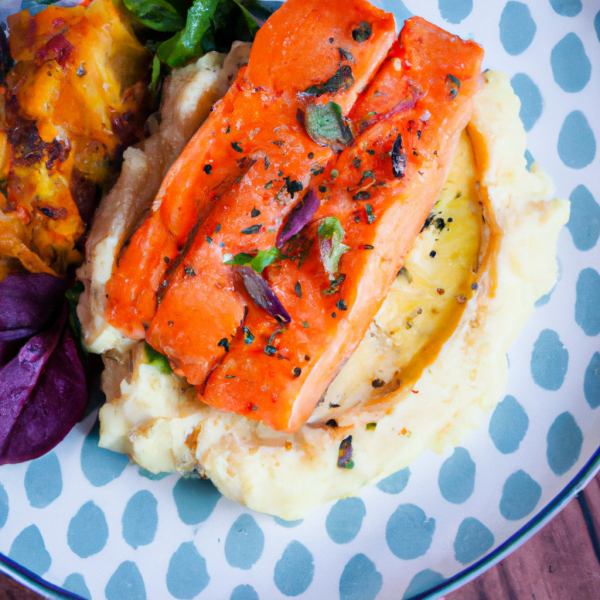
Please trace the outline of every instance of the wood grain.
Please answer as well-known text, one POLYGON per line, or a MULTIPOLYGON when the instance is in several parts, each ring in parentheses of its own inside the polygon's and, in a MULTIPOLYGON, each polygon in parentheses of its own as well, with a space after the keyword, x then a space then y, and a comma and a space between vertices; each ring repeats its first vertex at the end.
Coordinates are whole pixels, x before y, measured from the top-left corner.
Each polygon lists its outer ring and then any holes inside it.
MULTIPOLYGON (((574 499, 548 524, 530 540, 500 563, 473 581, 445 597, 445 600, 600 600, 600 548, 597 543, 600 538, 600 475, 598 475, 588 485, 578 498, 574 499)), ((24 588, 0 573, 0 600, 42 600, 41 596, 24 588)), ((149 591, 148 600, 162 600, 151 596, 149 591)))

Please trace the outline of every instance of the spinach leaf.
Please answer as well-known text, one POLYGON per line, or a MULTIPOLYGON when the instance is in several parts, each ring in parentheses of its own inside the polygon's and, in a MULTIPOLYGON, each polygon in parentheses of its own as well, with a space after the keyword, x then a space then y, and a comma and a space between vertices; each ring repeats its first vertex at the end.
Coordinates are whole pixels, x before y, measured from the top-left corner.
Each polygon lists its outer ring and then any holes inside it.
POLYGON ((322 84, 316 84, 311 86, 304 91, 305 94, 318 97, 326 93, 332 93, 342 89, 348 89, 354 82, 352 70, 349 65, 344 65, 338 69, 334 75, 322 84))
POLYGON ((184 27, 185 21, 175 8, 171 4, 165 0, 123 0, 124 5, 134 16, 137 20, 151 29, 158 31, 169 32, 175 32, 180 30, 184 27))
POLYGON ((240 0, 234 0, 235 4, 239 7, 245 20, 249 30, 251 36, 254 38, 259 29, 259 25, 253 15, 244 6, 240 0))
POLYGON ((202 38, 211 25, 211 20, 221 0, 195 0, 188 12, 185 27, 171 38, 160 45, 158 55, 161 60, 172 67, 180 66, 189 60, 203 55, 202 38))
POLYGON ((352 134, 350 130, 343 120, 340 106, 334 102, 329 102, 324 105, 311 105, 307 106, 306 116, 304 122, 307 132, 311 139, 321 146, 328 147, 339 152, 346 146, 352 142, 352 134))

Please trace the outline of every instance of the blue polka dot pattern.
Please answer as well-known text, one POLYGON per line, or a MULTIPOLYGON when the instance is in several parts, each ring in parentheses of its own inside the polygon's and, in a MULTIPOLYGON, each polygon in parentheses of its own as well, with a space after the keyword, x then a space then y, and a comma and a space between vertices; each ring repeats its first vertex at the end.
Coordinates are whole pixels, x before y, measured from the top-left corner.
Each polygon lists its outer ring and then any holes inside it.
POLYGON ((259 600, 259 596, 251 585, 238 585, 233 591, 230 597, 230 600, 259 600))
POLYGON ((600 332, 600 304, 598 300, 600 297, 600 275, 594 268, 588 268, 581 271, 578 278, 576 288, 575 321, 583 330, 587 336, 597 336, 600 332))
POLYGON ((427 517, 424 511, 414 504, 404 504, 399 506, 389 519, 386 528, 386 541, 393 554, 404 560, 409 560, 417 558, 425 554, 431 545, 435 528, 435 519, 427 517))
POLYGON ((458 24, 468 16, 473 11, 473 0, 438 0, 438 2, 440 13, 443 19, 453 24, 458 24))
POLYGON ((9 500, 8 495, 3 485, 0 482, 0 529, 4 527, 8 519, 9 511, 9 500))
POLYGON ((441 584, 445 579, 441 574, 430 569, 426 569, 421 571, 414 576, 410 582, 401 600, 410 600, 418 595, 431 589, 441 584))
POLYGON ((542 114, 543 106, 543 99, 540 91, 538 87, 528 75, 524 73, 517 73, 511 80, 511 84, 521 103, 521 106, 519 115, 526 131, 530 131, 542 114))
POLYGON ((388 494, 398 494, 406 488, 410 477, 410 472, 409 467, 402 469, 380 481, 377 486, 380 490, 388 494))
POLYGON ((124 541, 135 549, 139 546, 148 545, 154 540, 158 525, 157 501, 151 492, 142 489, 131 497, 126 506, 122 519, 122 533, 124 541))
POLYGON ((55 452, 50 452, 44 456, 30 463, 25 474, 24 484, 28 500, 31 506, 37 508, 42 509, 49 505, 61 495, 63 485, 60 464, 55 452))
POLYGON ((508 520, 520 520, 532 513, 541 498, 542 490, 541 486, 522 470, 520 470, 509 476, 504 485, 500 502, 500 513, 508 520))
MULTIPOLYGON (((558 248, 558 283, 537 300, 535 316, 511 348, 507 394, 489 413, 489 425, 438 455, 431 451, 353 497, 318 508, 301 519, 291 521, 259 515, 224 498, 210 481, 153 472, 129 463, 128 457, 99 448, 99 425, 93 413, 50 454, 29 464, 0 467, 0 553, 13 557, 50 581, 83 597, 128 600, 152 598, 253 600, 290 597, 359 600, 393 597, 407 600, 439 588, 525 527, 535 515, 573 479, 592 454, 600 432, 600 303, 593 301, 600 295, 600 186, 596 139, 600 131, 600 115, 593 101, 600 69, 600 11, 592 0, 504 0, 495 3, 488 0, 380 0, 383 8, 394 12, 398 29, 406 18, 418 13, 440 26, 481 43, 486 50, 486 66, 505 70, 521 105, 519 116, 529 134, 523 160, 528 170, 545 169, 556 182, 556 197, 571 200, 571 215, 558 248)), ((0 1, 0 18, 20 8, 21 0, 0 1)), ((292 479, 287 493, 304 495, 292 479)), ((412 426, 411 445, 424 433, 412 426)), ((33 13, 45 8, 23 0, 33 13)), ((356 469, 338 476, 356 477, 356 469)))
POLYGON ((9 558, 31 571, 40 576, 45 574, 51 566, 52 560, 50 555, 47 550, 42 536, 39 529, 36 525, 31 525, 22 531, 14 540, 11 546, 8 554, 9 558))
POLYGON ((477 518, 469 517, 461 521, 454 543, 455 558, 462 564, 467 564, 475 560, 485 554, 494 544, 494 537, 491 531, 482 523, 477 518))
POLYGON ((220 492, 216 488, 210 480, 189 478, 182 478, 178 480, 173 489, 173 496, 176 504, 178 515, 183 522, 188 525, 195 525, 204 521, 209 518, 221 496, 220 492))
POLYGON ((254 564, 260 559, 264 548, 264 534, 252 516, 248 514, 243 514, 238 517, 229 530, 225 543, 225 556, 229 565, 242 569, 251 569, 254 564))
POLYGON ((570 218, 567 226, 573 238, 573 243, 578 250, 586 251, 594 248, 600 236, 600 207, 589 190, 585 185, 578 185, 573 191, 569 198, 571 202, 571 209, 570 218))
POLYGON ((554 47, 551 54, 551 64, 555 80, 562 89, 567 92, 573 93, 581 91, 587 84, 591 76, 591 62, 587 56, 581 39, 574 33, 569 33, 559 42, 554 47))
MULTIPOLYGON (((600 352, 595 352, 585 372, 584 385, 584 396, 589 406, 594 409, 600 406, 600 352)), ((1 525, 1 516, 0 518, 0 527, 1 525)))
POLYGON ((512 396, 508 395, 497 405, 490 421, 489 430, 490 436, 496 447, 502 454, 509 454, 515 452, 519 447, 521 442, 525 436, 529 425, 529 419, 522 405, 512 396))
POLYGON ((531 44, 535 35, 537 28, 527 5, 521 2, 510 0, 505 6, 501 16, 499 27, 500 29, 500 39, 503 46, 507 53, 513 55, 518 55, 524 52, 531 44))
POLYGON ((555 391, 559 389, 562 385, 568 368, 569 356, 568 351, 564 346, 556 332, 552 330, 546 329, 541 332, 534 345, 531 360, 531 374, 536 384, 545 389, 555 391))
POLYGON ((206 566, 206 560, 200 555, 193 542, 186 542, 181 544, 170 560, 166 580, 168 590, 172 596, 178 599, 187 600, 194 598, 196 596, 208 586, 210 579, 206 566))
POLYGON ((583 436, 580 428, 572 415, 568 412, 564 412, 557 417, 550 428, 547 435, 547 460, 550 467, 555 474, 559 476, 563 475, 573 467, 579 458, 583 441, 583 436))
POLYGON ((122 562, 109 580, 105 589, 105 595, 107 600, 146 600, 146 592, 144 582, 136 563, 129 561, 122 562))
POLYGON ((308 589, 312 582, 315 568, 312 555, 308 549, 298 541, 293 540, 286 548, 282 556, 276 563, 274 573, 274 581, 276 586, 284 595, 292 597, 300 595, 308 589))
POLYGON ((463 448, 459 447, 454 449, 453 454, 445 461, 440 470, 438 478, 438 483, 441 494, 448 501, 455 504, 460 504, 466 502, 473 492, 475 483, 476 465, 472 460, 468 451, 463 448))
POLYGON ((108 527, 104 513, 93 501, 89 501, 81 507, 77 513, 70 521, 67 534, 67 542, 72 551, 82 558, 86 558, 100 552, 106 544, 109 534, 108 527))
POLYGON ((582 169, 589 165, 594 159, 596 154, 596 142, 594 134, 584 114, 579 110, 575 110, 566 117, 559 134, 558 143, 557 147, 559 156, 565 165, 573 169, 582 169))
POLYGON ((573 17, 577 15, 581 12, 582 8, 582 4, 581 0, 550 0, 550 3, 555 12, 562 16, 573 17))
POLYGON ((98 447, 100 426, 99 420, 96 422, 84 440, 81 455, 81 468, 84 475, 93 486, 100 487, 106 485, 121 475, 129 463, 129 456, 98 447))
POLYGON ((340 544, 350 543, 358 534, 361 528, 363 519, 366 514, 366 509, 363 501, 359 498, 349 498, 340 500, 333 505, 326 520, 326 529, 329 536, 335 543, 340 544))
POLYGON ((92 600, 91 594, 85 582, 84 576, 78 573, 73 573, 67 577, 63 584, 63 588, 88 600, 92 600))
POLYGON ((374 600, 381 589, 383 581, 381 573, 377 571, 375 564, 365 554, 357 554, 351 558, 344 568, 340 581, 339 588, 340 600, 374 600))

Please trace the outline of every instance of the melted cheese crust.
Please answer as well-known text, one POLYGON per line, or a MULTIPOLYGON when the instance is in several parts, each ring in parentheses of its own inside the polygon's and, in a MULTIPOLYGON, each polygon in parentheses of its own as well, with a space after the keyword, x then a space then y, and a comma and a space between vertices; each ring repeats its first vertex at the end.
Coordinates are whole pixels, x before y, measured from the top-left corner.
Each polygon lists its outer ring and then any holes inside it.
POLYGON ((535 162, 529 173, 525 165, 525 133, 518 116, 520 105, 505 74, 488 70, 476 100, 472 119, 460 142, 453 169, 437 203, 431 225, 421 233, 404 267, 359 348, 340 372, 310 420, 294 434, 281 433, 232 413, 223 413, 198 401, 196 391, 183 380, 148 364, 142 343, 119 361, 107 361, 106 388, 109 401, 101 410, 101 447, 125 453, 150 472, 176 471, 208 476, 224 495, 255 509, 291 520, 303 517, 310 509, 330 500, 355 494, 366 484, 377 481, 408 465, 426 449, 442 452, 447 445, 456 445, 500 399, 507 379, 506 351, 533 309, 536 300, 551 289, 557 274, 555 255, 558 232, 568 219, 569 202, 555 199, 553 183, 535 162), (352 434, 353 469, 337 468, 340 441, 352 434), (335 418, 337 429, 326 423, 335 418), (132 370, 123 367, 131 360, 132 370))

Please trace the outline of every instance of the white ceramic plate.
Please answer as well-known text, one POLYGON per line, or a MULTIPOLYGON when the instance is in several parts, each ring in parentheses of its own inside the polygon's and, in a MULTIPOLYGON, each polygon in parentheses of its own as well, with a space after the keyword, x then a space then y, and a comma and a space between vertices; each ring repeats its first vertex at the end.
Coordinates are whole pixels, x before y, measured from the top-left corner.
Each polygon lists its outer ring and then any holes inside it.
MULTIPOLYGON (((522 102, 521 117, 528 131, 528 151, 555 179, 559 196, 572 200, 572 217, 558 239, 561 277, 552 293, 543 299, 509 352, 510 373, 505 399, 457 449, 448 448, 441 456, 428 451, 406 469, 355 497, 319 508, 302 521, 289 523, 253 512, 220 496, 210 482, 149 476, 123 457, 98 448, 95 414, 77 426, 55 451, 32 463, 0 468, 0 569, 51 598, 88 597, 111 600, 208 598, 212 600, 262 600, 289 596, 351 600, 437 598, 485 570, 536 532, 594 473, 600 460, 600 299, 600 205, 600 172, 595 140, 600 137, 600 51, 600 4, 576 0, 389 0, 379 4, 395 13, 399 27, 411 11, 463 37, 471 37, 486 47, 485 67, 507 71, 522 102)), ((19 0, 0 0, 0 18, 19 9, 19 0)))

